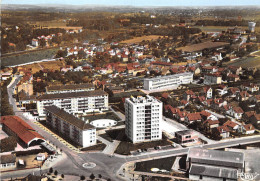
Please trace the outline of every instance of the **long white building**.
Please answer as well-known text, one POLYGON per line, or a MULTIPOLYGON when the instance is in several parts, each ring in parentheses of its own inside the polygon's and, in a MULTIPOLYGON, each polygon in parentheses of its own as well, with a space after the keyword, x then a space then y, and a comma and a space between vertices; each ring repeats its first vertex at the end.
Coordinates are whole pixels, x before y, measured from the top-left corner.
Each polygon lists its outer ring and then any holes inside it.
POLYGON ((162 122, 162 104, 163 103, 151 96, 147 95, 146 97, 140 97, 134 98, 136 97, 127 98, 125 101, 125 123, 126 125, 125 132, 129 139, 134 143, 148 141, 160 140, 162 137, 161 120, 162 122))
POLYGON ((53 105, 54 106, 49 106, 45 107, 46 113, 46 123, 66 137, 83 147, 88 147, 96 144, 96 128, 88 123, 59 108, 53 105))
POLYGON ((68 112, 74 114, 82 114, 95 111, 96 112, 106 110, 108 110, 108 94, 105 92, 101 90, 97 90, 95 91, 74 92, 70 93, 50 94, 46 94, 42 95, 37 98, 37 110, 40 117, 45 116, 44 108, 47 106, 55 105, 56 106, 63 109, 68 112))
POLYGON ((49 94, 68 93, 73 92, 93 91, 95 90, 95 88, 93 84, 89 84, 87 83, 85 84, 77 84, 61 85, 55 85, 46 87, 46 93, 49 94))
POLYGON ((188 84, 192 82, 193 80, 193 73, 189 72, 185 72, 185 73, 176 74, 172 75, 163 76, 151 78, 148 78, 144 79, 144 89, 147 90, 156 90, 160 89, 169 88, 173 86, 176 86, 182 84, 188 84))

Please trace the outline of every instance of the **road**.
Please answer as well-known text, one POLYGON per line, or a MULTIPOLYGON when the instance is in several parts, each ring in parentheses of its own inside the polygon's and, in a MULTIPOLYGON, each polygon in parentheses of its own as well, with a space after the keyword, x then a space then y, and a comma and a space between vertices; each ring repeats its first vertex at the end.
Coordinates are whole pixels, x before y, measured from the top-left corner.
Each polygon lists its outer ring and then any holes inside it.
MULTIPOLYGON (((66 155, 66 158, 53 167, 56 170, 60 173, 68 175, 84 175, 87 177, 92 173, 96 174, 94 175, 101 174, 105 178, 110 178, 114 181, 125 179, 123 178, 116 177, 122 167, 128 162, 135 161, 139 161, 145 159, 152 159, 177 155, 182 155, 187 154, 189 148, 173 148, 169 150, 160 150, 153 152, 149 152, 134 156, 128 156, 116 155, 116 154, 112 157, 109 155, 99 152, 87 153, 83 152, 79 153, 72 151, 60 142, 54 137, 46 132, 36 124, 32 122, 35 120, 29 120, 23 116, 21 112, 17 109, 14 98, 12 96, 13 89, 18 82, 21 77, 17 77, 15 81, 8 88, 9 101, 13 105, 14 111, 16 115, 22 118, 47 140, 51 141, 55 145, 59 148, 61 148, 66 155), (95 168, 89 169, 82 167, 82 164, 88 162, 93 162, 97 165, 95 168)), ((221 148, 250 143, 256 142, 260 142, 260 136, 256 136, 254 137, 249 137, 233 139, 215 143, 211 143, 206 145, 202 145, 201 147, 214 149, 217 148, 221 148)), ((32 170, 27 170, 23 171, 20 171, 8 173, 4 173, 1 175, 2 179, 8 178, 12 177, 13 178, 27 175, 32 173, 32 170)), ((34 174, 39 174, 39 170, 34 169, 34 174)), ((49 170, 45 169, 46 170, 42 170, 42 173, 45 173, 49 170)))

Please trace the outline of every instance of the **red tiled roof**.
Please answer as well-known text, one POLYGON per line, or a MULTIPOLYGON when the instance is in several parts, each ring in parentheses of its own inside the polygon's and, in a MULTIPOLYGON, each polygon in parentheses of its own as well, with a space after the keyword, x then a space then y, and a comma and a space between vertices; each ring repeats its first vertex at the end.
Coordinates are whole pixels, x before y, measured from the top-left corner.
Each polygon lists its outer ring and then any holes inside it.
POLYGON ((255 114, 257 112, 253 111, 247 111, 249 112, 245 112, 245 115, 249 118, 255 114))
POLYGON ((192 121, 201 120, 201 117, 199 113, 191 113, 187 114, 187 117, 189 121, 192 121))
POLYGON ((225 132, 229 132, 229 131, 228 127, 223 125, 224 126, 221 126, 217 127, 218 132, 221 133, 225 132))
POLYGON ((204 120, 203 124, 209 123, 209 125, 219 124, 219 121, 217 120, 213 120, 209 119, 205 121, 204 120))
POLYGON ((222 125, 225 126, 229 127, 233 129, 234 127, 238 125, 238 124, 230 120, 229 120, 222 125))
POLYGON ((200 114, 207 117, 211 115, 212 114, 208 112, 204 110, 200 112, 200 114))
POLYGON ((188 90, 184 92, 188 95, 194 95, 194 92, 192 90, 188 90))
POLYGON ((246 130, 247 131, 255 130, 255 127, 251 124, 248 124, 244 125, 244 127, 246 130))
POLYGON ((244 112, 241 107, 234 107, 233 110, 237 113, 244 113, 244 112))
POLYGON ((2 116, 1 118, 1 122, 11 130, 23 141, 27 144, 32 140, 36 138, 43 139, 44 139, 41 135, 37 133, 34 129, 23 120, 20 118, 16 116, 2 116))

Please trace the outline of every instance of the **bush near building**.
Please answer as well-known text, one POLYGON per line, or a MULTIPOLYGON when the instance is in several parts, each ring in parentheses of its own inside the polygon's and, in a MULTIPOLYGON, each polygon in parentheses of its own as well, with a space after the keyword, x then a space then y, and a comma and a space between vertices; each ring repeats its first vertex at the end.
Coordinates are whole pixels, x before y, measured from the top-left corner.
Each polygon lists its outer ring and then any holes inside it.
POLYGON ((17 146, 17 142, 15 138, 12 136, 5 138, 0 140, 0 152, 5 152, 14 151, 17 146))

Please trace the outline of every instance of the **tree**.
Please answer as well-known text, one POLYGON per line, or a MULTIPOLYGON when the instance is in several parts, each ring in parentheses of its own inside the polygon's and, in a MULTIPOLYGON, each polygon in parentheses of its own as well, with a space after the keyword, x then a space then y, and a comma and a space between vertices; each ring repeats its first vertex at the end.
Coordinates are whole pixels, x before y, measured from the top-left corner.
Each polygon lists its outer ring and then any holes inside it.
POLYGON ((102 177, 102 175, 100 174, 98 176, 100 180, 102 177))
POLYGON ((65 179, 64 178, 64 174, 61 174, 61 178, 65 179))
POLYGON ((54 175, 57 176, 58 175, 58 171, 56 170, 55 169, 54 175))
POLYGON ((95 178, 95 175, 92 173, 89 178, 92 180, 96 179, 95 178))
POLYGON ((107 181, 111 181, 110 177, 109 179, 108 177, 107 181))
POLYGON ((80 176, 80 180, 85 180, 85 176, 81 175, 83 176, 80 176))
POLYGON ((53 173, 53 168, 52 167, 49 169, 49 173, 53 173))

